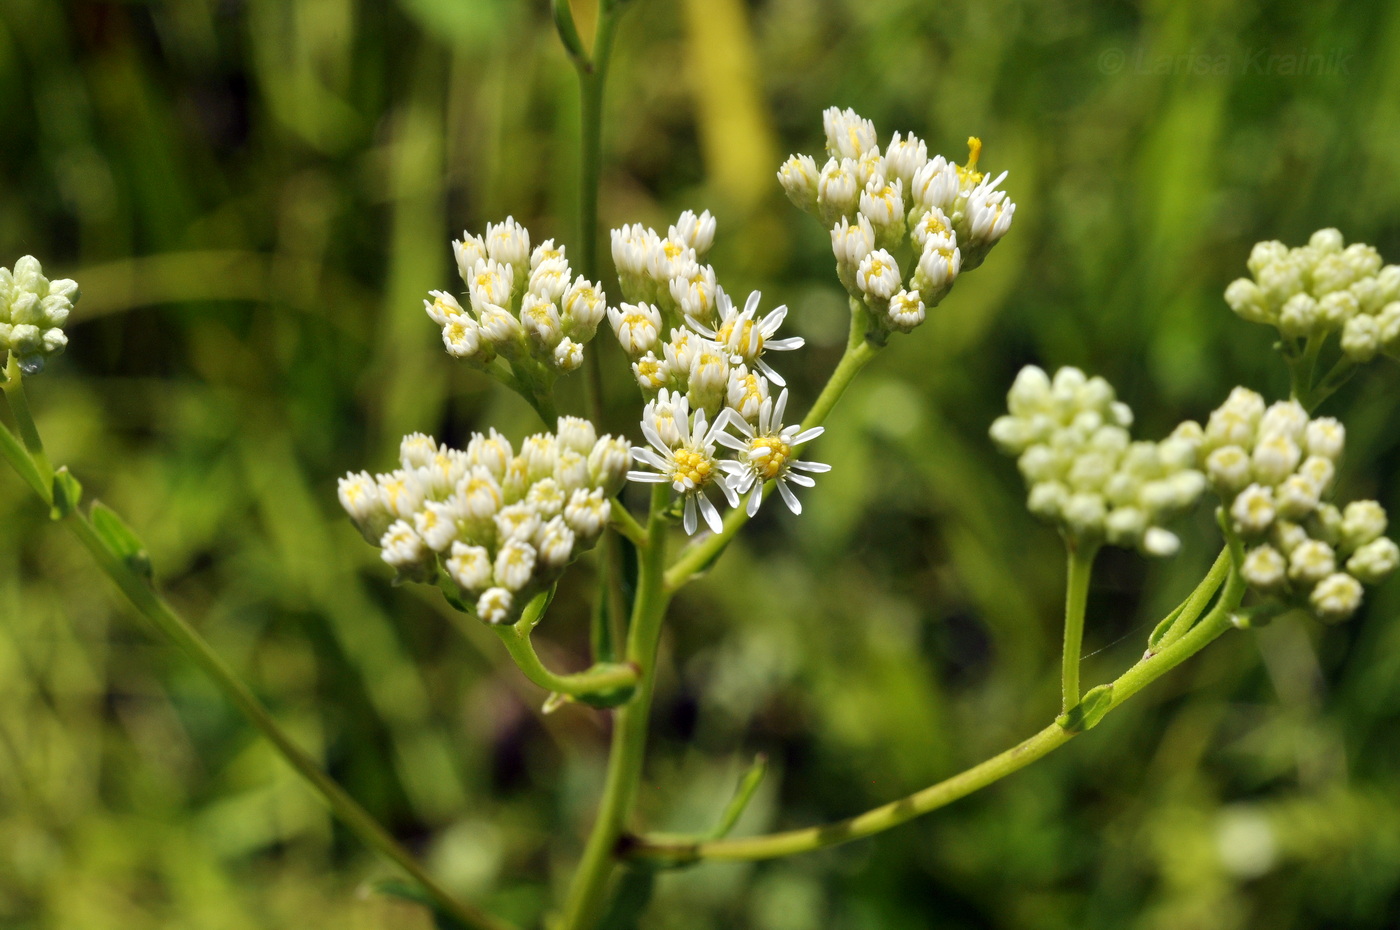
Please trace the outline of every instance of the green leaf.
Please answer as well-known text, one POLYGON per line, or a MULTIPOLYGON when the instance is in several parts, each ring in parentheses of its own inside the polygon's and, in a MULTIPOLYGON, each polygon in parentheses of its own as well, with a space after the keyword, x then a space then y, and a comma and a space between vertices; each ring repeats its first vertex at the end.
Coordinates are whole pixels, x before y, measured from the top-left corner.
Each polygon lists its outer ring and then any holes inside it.
POLYGON ((1148 652, 1155 651, 1163 638, 1178 618, 1185 606, 1184 602, 1174 610, 1162 621, 1155 627, 1149 637, 1148 644, 1148 652))
POLYGON ((135 533, 113 510, 100 502, 94 502, 90 512, 92 526, 110 552, 125 563, 132 571, 148 580, 153 577, 153 569, 146 546, 135 533))
POLYGON ((52 520, 60 520, 68 516, 79 503, 82 495, 82 486, 66 466, 61 466, 54 475, 51 514, 52 520))
POLYGON ((1083 699, 1066 713, 1057 718, 1056 723, 1068 732, 1077 733, 1091 729, 1099 722, 1112 706, 1112 684, 1105 684, 1092 689, 1084 695, 1083 699))

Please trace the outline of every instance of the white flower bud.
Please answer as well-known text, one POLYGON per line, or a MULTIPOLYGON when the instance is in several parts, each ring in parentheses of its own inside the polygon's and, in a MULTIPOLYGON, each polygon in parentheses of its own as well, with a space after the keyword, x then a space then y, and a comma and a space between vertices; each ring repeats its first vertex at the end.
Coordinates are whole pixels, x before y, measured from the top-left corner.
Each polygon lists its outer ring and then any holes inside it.
POLYGON ((461 499, 461 511, 464 518, 478 522, 491 519, 502 506, 504 501, 502 489, 496 478, 485 467, 475 466, 459 486, 458 494, 461 499))
POLYGON ((1100 495, 1080 492, 1070 495, 1063 508, 1063 516, 1070 531, 1080 536, 1093 536, 1102 532, 1106 515, 1106 510, 1103 499, 1100 495))
POLYGON ((526 293, 521 308, 521 322, 524 332, 535 342, 544 348, 552 350, 564 336, 556 304, 533 293, 526 293))
POLYGON ((491 584, 492 576, 492 566, 488 550, 480 546, 457 541, 452 544, 450 557, 446 562, 445 568, 448 574, 463 591, 473 594, 478 594, 491 584))
POLYGON ((1267 266, 1286 259, 1289 249, 1281 242, 1275 241, 1260 242, 1253 246, 1251 253, 1247 261, 1247 266, 1251 272, 1257 276, 1267 266))
POLYGON ((499 538, 503 541, 515 539, 525 541, 533 539, 542 521, 538 512, 528 503, 518 502, 504 507, 494 515, 493 521, 499 538))
POLYGON ((1267 531, 1276 516, 1271 489, 1257 484, 1251 484, 1237 495, 1230 509, 1237 532, 1248 535, 1260 535, 1267 531))
POLYGON ((1048 520, 1057 520, 1061 518, 1069 498, 1069 490, 1062 483, 1055 481, 1047 481, 1033 485, 1028 493, 1027 506, 1032 514, 1048 520))
POLYGON ((564 510, 564 520, 580 542, 590 546, 601 534, 610 519, 611 507, 610 501, 603 495, 602 488, 590 492, 575 490, 564 510))
POLYGON ((1016 207, 1004 191, 997 189, 999 185, 1008 174, 1004 171, 994 179, 982 181, 968 196, 967 205, 968 229, 971 242, 975 244, 990 244, 1000 239, 1009 229, 1013 219, 1016 207))
POLYGON ((1227 287, 1224 296, 1226 302, 1237 315, 1249 322, 1265 324, 1276 322, 1276 314, 1271 311, 1263 293, 1254 281, 1246 278, 1238 278, 1227 287))
POLYGON ((814 212, 817 204, 817 185, 819 173, 813 158, 807 155, 792 155, 779 169, 777 177, 787 196, 798 208, 808 212, 814 212))
POLYGON ((496 625, 506 622, 511 616, 514 604, 513 594, 508 590, 502 587, 492 587, 484 592, 480 597, 476 607, 478 616, 485 622, 496 625))
POLYGON ((962 261, 961 253, 952 236, 932 235, 926 239, 917 268, 915 283, 926 305, 933 306, 944 296, 961 269, 962 261))
POLYGON ((900 180, 907 190, 916 172, 928 164, 927 143, 910 133, 905 139, 901 139, 900 133, 895 132, 884 154, 887 174, 891 178, 900 180))
POLYGON ((649 351, 632 365, 633 372, 639 386, 645 391, 657 391, 670 383, 673 373, 671 366, 667 363, 657 359, 654 353, 649 351))
POLYGON ((1112 544, 1122 546, 1134 546, 1141 540, 1148 527, 1148 516, 1140 509, 1133 507, 1115 507, 1107 516, 1104 523, 1107 540, 1112 544))
POLYGON ((1289 555, 1289 578, 1308 586, 1315 584, 1335 571, 1335 552, 1325 542, 1309 539, 1296 546, 1289 555))
POLYGON ((480 329, 478 323, 470 317, 464 315, 447 323, 442 329, 442 338, 446 351, 454 357, 471 359, 480 355, 482 350, 480 329))
POLYGON ((1283 435, 1296 442, 1304 441, 1309 418, 1305 409, 1295 401, 1279 401, 1269 406, 1259 421, 1258 430, 1260 438, 1271 435, 1283 435))
POLYGON ((716 220, 707 209, 697 216, 693 211, 687 210, 681 214, 676 223, 669 228, 670 238, 683 242, 698 255, 704 255, 712 246, 716 230, 716 220))
POLYGON ((1361 604, 1363 593, 1360 583, 1350 575, 1343 573, 1335 573, 1321 580, 1313 589, 1309 598, 1310 603, 1317 616, 1325 622, 1340 622, 1350 617, 1361 604))
POLYGON ((655 306, 646 303, 634 304, 623 303, 618 307, 608 307, 607 313, 617 337, 625 352, 634 358, 639 357, 656 346, 661 325, 660 311, 655 306))
POLYGON ((526 291, 552 303, 561 300, 571 284, 571 269, 567 262, 560 258, 542 261, 530 274, 526 291))
POLYGON ((562 372, 568 372, 576 370, 583 362, 583 347, 578 343, 566 338, 561 340, 551 353, 556 368, 562 372))
POLYGON ((1274 546, 1286 555, 1291 554, 1295 548, 1310 539, 1306 530, 1297 523, 1286 520, 1277 520, 1271 531, 1271 539, 1274 546))
POLYGON ((1015 416, 1027 416, 1048 411, 1051 403, 1051 382, 1047 373, 1037 366, 1029 365, 1022 368, 1016 377, 1008 393, 1008 411, 1015 416))
POLYGON ((587 456, 570 449, 560 451, 555 473, 555 479, 565 492, 571 492, 579 488, 591 487, 587 456))
POLYGON ((488 435, 477 433, 472 434, 465 451, 468 464, 482 467, 498 480, 505 472, 507 464, 514 454, 511 444, 507 438, 492 428, 488 435))
POLYGON ((1266 593, 1278 590, 1284 585, 1288 566, 1284 556, 1271 546, 1263 545, 1250 550, 1246 555, 1241 566, 1241 575, 1249 585, 1266 593))
POLYGON ((1305 429, 1304 442, 1309 456, 1321 456, 1334 462, 1339 459, 1344 448, 1345 438, 1345 428, 1341 421, 1328 417, 1311 420, 1305 429))
POLYGON ((1298 474, 1290 476, 1275 488, 1275 501, 1279 516, 1292 520, 1302 519, 1316 509, 1320 500, 1320 490, 1308 477, 1298 474))
POLYGON ((1180 550, 1180 539, 1176 534, 1159 527, 1152 527, 1145 532, 1142 538, 1142 550, 1147 555, 1160 558, 1166 558, 1174 555, 1180 550))
POLYGON ((827 151, 834 157, 858 159, 876 146, 876 132, 872 122, 862 118, 851 109, 843 110, 833 106, 823 112, 823 122, 826 138, 827 151))
POLYGON ((897 263, 889 252, 881 249, 869 253, 860 263, 856 277, 858 287, 870 300, 887 301, 901 289, 900 271, 897 263))
POLYGON ((399 456, 401 466, 406 469, 423 467, 429 464, 438 452, 438 445, 432 437, 417 431, 402 438, 401 442, 399 456))
POLYGON ((1346 548, 1353 549, 1361 547, 1384 534, 1387 527, 1387 516, 1385 510, 1378 502, 1368 500, 1350 502, 1343 511, 1340 532, 1346 548))
POLYGON ((944 237, 952 247, 956 247, 956 235, 948 218, 941 209, 932 208, 924 212, 909 228, 911 242, 920 254, 925 250, 930 239, 936 237, 944 237))
POLYGON ((1348 572, 1362 582, 1369 584, 1378 584, 1391 574, 1400 564, 1400 549, 1392 539, 1382 536, 1358 548, 1347 561, 1346 568, 1348 572))
POLYGON ((901 238, 905 229, 905 211, 902 184, 898 179, 886 183, 883 178, 873 178, 859 196, 859 214, 866 217, 882 242, 891 246, 901 238))
POLYGON ((579 275, 565 292, 560 302, 562 313, 561 319, 565 335, 580 342, 586 342, 592 338, 605 313, 606 307, 605 296, 598 287, 579 275))
POLYGON ((818 202, 821 216, 825 222, 832 223, 840 216, 852 216, 858 205, 860 189, 857 176, 857 167, 853 161, 845 160, 839 162, 833 157, 822 169, 818 182, 818 202))
POLYGON ((844 217, 831 229, 832 249, 839 266, 844 266, 854 270, 874 250, 875 240, 875 233, 870 221, 865 214, 857 215, 854 224, 844 217))
POLYGON ((427 314, 438 326, 446 326, 453 321, 467 316, 464 309, 453 295, 444 291, 437 290, 429 292, 432 300, 424 299, 424 307, 427 314))
POLYGON ((569 416, 557 417, 556 436, 559 447, 586 454, 592 450, 597 440, 596 430, 592 422, 584 418, 569 416))
POLYGON ((594 487, 602 490, 606 496, 610 496, 619 490, 623 482, 630 463, 630 444, 621 437, 603 436, 594 446, 588 455, 588 468, 590 481, 594 487))
POLYGON ((475 268, 472 278, 468 283, 468 292, 473 307, 479 314, 484 306, 509 307, 513 295, 516 272, 514 266, 489 259, 475 268))
POLYGON ((924 166, 915 171, 910 184, 910 195, 912 200, 926 210, 938 209, 946 214, 951 210, 960 190, 960 184, 956 166, 951 164, 942 156, 938 155, 929 160, 924 166))
MULTIPOLYGON (((530 485, 528 492, 525 496, 525 503, 532 507, 542 520, 551 519, 561 514, 573 489, 566 489, 555 478, 544 478, 530 485)), ((575 454, 568 451, 567 455, 575 454)))
POLYGON ((547 571, 559 571, 572 559, 575 540, 574 534, 568 527, 562 517, 555 517, 542 527, 537 543, 537 556, 540 566, 547 571))
POLYGON ((424 493, 415 475, 401 471, 375 476, 382 502, 387 512, 401 520, 411 520, 414 514, 423 503, 424 493))
POLYGON ((338 497, 342 506, 367 540, 377 546, 392 519, 382 499, 378 485, 368 472, 350 473, 338 481, 338 497))
POLYGON ((516 317, 501 307, 492 305, 484 305, 477 308, 480 340, 493 348, 504 352, 519 344, 524 336, 524 331, 520 322, 516 317))
POLYGON ((528 231, 509 216, 504 222, 497 224, 488 224, 485 237, 486 249, 491 260, 507 265, 513 266, 522 271, 527 268, 531 252, 528 231))
POLYGON ((1276 485, 1293 472, 1301 460, 1301 451, 1293 440, 1289 436, 1279 433, 1264 435, 1254 448, 1252 459, 1253 474, 1256 480, 1266 485, 1276 485))
POLYGON ((419 567, 432 555, 413 526, 401 518, 395 521, 389 526, 381 540, 382 558, 386 563, 397 570, 405 572, 419 567))
POLYGON ((464 284, 469 285, 476 266, 488 258, 485 242, 480 237, 474 236, 464 230, 462 239, 453 241, 452 245, 454 258, 456 262, 460 276, 464 284))
POLYGON ((759 374, 750 372, 747 366, 741 364, 731 370, 726 395, 727 406, 735 411, 747 421, 752 422, 756 421, 764 403, 769 397, 768 380, 759 374))
POLYGON ((517 591, 526 586, 531 579, 536 561, 535 549, 527 542, 517 539, 510 539, 498 551, 494 564, 494 574, 496 582, 501 586, 511 591, 517 591))
POLYGON ((1381 348, 1380 324, 1377 317, 1361 314, 1347 320, 1343 328, 1341 339, 1341 349, 1352 360, 1359 363, 1370 361, 1381 348))
POLYGON ((1318 456, 1310 456, 1299 466, 1298 475, 1308 481, 1315 490, 1316 494, 1320 497, 1329 490, 1336 473, 1336 469, 1331 460, 1318 456))
POLYGON ((887 314, 891 327, 902 332, 910 332, 925 320, 926 314, 925 308, 917 292, 902 291, 890 299, 887 314))

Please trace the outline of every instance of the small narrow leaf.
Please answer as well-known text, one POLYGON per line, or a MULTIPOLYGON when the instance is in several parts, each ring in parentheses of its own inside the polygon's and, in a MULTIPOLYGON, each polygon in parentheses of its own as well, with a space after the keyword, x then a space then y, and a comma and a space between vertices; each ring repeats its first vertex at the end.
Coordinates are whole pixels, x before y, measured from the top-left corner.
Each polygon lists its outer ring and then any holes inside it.
POLYGON ((124 562, 134 572, 150 581, 153 573, 150 557, 145 545, 130 527, 111 509, 100 502, 94 502, 90 512, 92 527, 111 553, 124 562))
POLYGON ((1056 719, 1057 724, 1070 733, 1076 733, 1092 729, 1106 714, 1112 706, 1112 684, 1106 684, 1092 689, 1086 693, 1080 703, 1056 719))
POLYGON ((588 55, 584 49, 571 11, 570 0, 550 0, 556 30, 567 52, 578 64, 586 67, 591 65, 588 55))
POLYGON ((69 470, 67 466, 63 466, 55 473, 53 483, 53 501, 51 509, 51 519, 60 520, 68 516, 81 500, 82 492, 82 486, 69 470))

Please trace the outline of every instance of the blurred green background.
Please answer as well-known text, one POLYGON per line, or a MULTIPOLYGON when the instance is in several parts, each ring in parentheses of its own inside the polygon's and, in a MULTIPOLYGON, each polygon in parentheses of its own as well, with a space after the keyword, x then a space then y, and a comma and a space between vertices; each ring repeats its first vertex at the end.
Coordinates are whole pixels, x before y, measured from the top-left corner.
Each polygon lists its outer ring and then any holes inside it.
MULTIPOLYGON (((1020 206, 1011 234, 912 338, 896 338, 840 405, 816 457, 836 467, 808 496, 801 520, 769 506, 711 577, 678 599, 667 636, 642 811, 654 829, 704 829, 755 751, 775 764, 740 833, 842 817, 935 781, 1034 732, 1054 714, 1063 556, 1056 536, 1024 513, 1020 479, 984 436, 1021 364, 1079 364, 1112 380, 1154 438, 1185 417, 1201 418, 1238 382, 1280 397, 1287 382, 1264 329, 1235 320, 1219 296, 1258 238, 1297 244, 1329 224, 1400 261, 1400 4, 1377 2, 1257 3, 964 0, 636 0, 623 22, 608 105, 602 221, 663 225, 683 208, 711 208, 720 224, 712 261, 731 294, 761 288, 812 348, 781 361, 802 407, 838 357, 846 316, 823 229, 787 205, 772 175, 787 152, 819 150, 822 107, 838 103, 958 158, 972 133, 1020 206), (1272 55, 1323 58, 1293 70, 1272 55)), ((446 357, 419 299, 454 282, 448 238, 509 214, 572 245, 577 110, 573 78, 540 0, 185 0, 165 3, 4 0, 0 19, 0 265, 29 252, 83 285, 68 352, 29 391, 53 455, 144 534, 167 592, 342 782, 460 892, 531 924, 566 881, 599 788, 606 735, 598 713, 571 707, 550 716, 487 631, 457 621, 435 592, 399 588, 337 508, 334 479, 349 469, 387 469, 403 432, 422 428, 450 441, 491 424, 517 437, 537 428, 525 406, 446 357)), ((1380 928, 1400 926, 1400 587, 1391 582, 1346 626, 1325 630, 1293 617, 1224 639, 1063 751, 983 793, 877 839, 772 864, 701 867, 665 875, 642 928, 926 928, 1380 928)), ((0 927, 28 928, 425 928, 423 914, 364 890, 390 871, 343 831, 207 682, 137 623, 80 550, 8 472, 0 481, 0 927)), ((1152 622, 1193 586, 1213 556, 1208 508, 1200 508, 1179 557, 1158 565, 1116 550, 1101 558, 1090 605, 1085 682, 1108 680, 1140 655, 1152 622)), ((1325 407, 1350 426, 1340 497, 1373 496, 1400 510, 1400 369, 1379 361, 1325 407)), ((585 663, 588 569, 575 572, 541 633, 557 666, 585 663)), ((609 428, 635 432, 636 392, 610 344, 609 428)))

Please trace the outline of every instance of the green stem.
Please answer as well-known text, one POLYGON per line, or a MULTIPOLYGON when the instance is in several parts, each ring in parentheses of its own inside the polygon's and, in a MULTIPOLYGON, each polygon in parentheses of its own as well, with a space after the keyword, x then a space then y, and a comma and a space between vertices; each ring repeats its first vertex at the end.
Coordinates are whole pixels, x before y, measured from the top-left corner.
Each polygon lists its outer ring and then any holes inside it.
MULTIPOLYGON (((875 357, 880 348, 865 338, 866 326, 865 314, 853 312, 850 334, 845 352, 801 425, 803 430, 823 424, 856 375, 875 357)), ((688 546, 665 574, 666 591, 673 592, 684 586, 708 566, 729 543, 749 519, 745 508, 734 508, 726 515, 721 532, 710 535, 688 546)), ((771 481, 764 492, 772 490, 771 481)))
MULTIPOLYGON (((20 436, 39 475, 46 487, 52 487, 53 469, 45 452, 42 441, 29 409, 23 383, 23 374, 14 353, 10 353, 8 360, 3 390, 16 421, 20 436)), ((41 495, 48 499, 51 491, 41 495)))
POLYGON ((577 697, 597 694, 635 686, 638 677, 636 668, 628 664, 599 663, 581 672, 561 675, 550 670, 544 665, 533 646, 529 632, 519 626, 509 625, 494 628, 517 665, 529 680, 547 691, 577 697))
POLYGON ((456 899, 434 880, 404 847, 293 741, 251 691, 198 632, 174 610, 102 540, 85 515, 75 512, 66 524, 99 565, 147 620, 210 678, 230 700, 269 741, 289 765, 325 800, 332 811, 366 844, 388 858, 419 883, 438 908, 467 927, 479 930, 514 930, 512 925, 456 899))
MULTIPOLYGON (((649 837, 639 838, 626 849, 629 857, 681 863, 700 859, 734 861, 768 859, 816 850, 876 834, 947 805, 1016 772, 1070 741, 1077 733, 1053 723, 1025 741, 973 767, 918 792, 849 819, 830 824, 758 837, 687 843, 666 842, 649 837)), ((1232 627, 1229 618, 1243 593, 1243 583, 1234 584, 1238 576, 1233 572, 1218 606, 1200 623, 1163 651, 1144 658, 1113 682, 1110 710, 1118 707, 1130 697, 1196 653, 1232 627)))
POLYGON ((1093 544, 1082 549, 1067 538, 1068 558, 1066 600, 1064 624, 1064 641, 1062 657, 1062 713, 1068 713, 1079 701, 1079 679, 1085 611, 1093 563, 1098 548, 1093 544))
POLYGON ((627 824, 639 784, 646 745, 648 721, 655 684, 655 661, 662 623, 669 598, 663 586, 667 523, 665 515, 670 496, 669 485, 659 484, 654 487, 647 529, 647 544, 641 549, 638 589, 627 640, 627 659, 641 670, 634 699, 616 711, 606 779, 599 811, 571 886, 558 930, 589 930, 599 918, 606 899, 607 884, 614 867, 618 845, 627 824))
POLYGON ((1169 646, 1183 635, 1200 616, 1211 598, 1224 582, 1231 567, 1232 561, 1229 546, 1224 547, 1204 579, 1181 606, 1170 624, 1155 643, 1149 643, 1149 653, 1156 653, 1169 646))
POLYGON ((46 484, 33 460, 20 442, 4 424, 0 422, 0 452, 16 471, 44 502, 46 506, 52 506, 52 484, 46 484))

